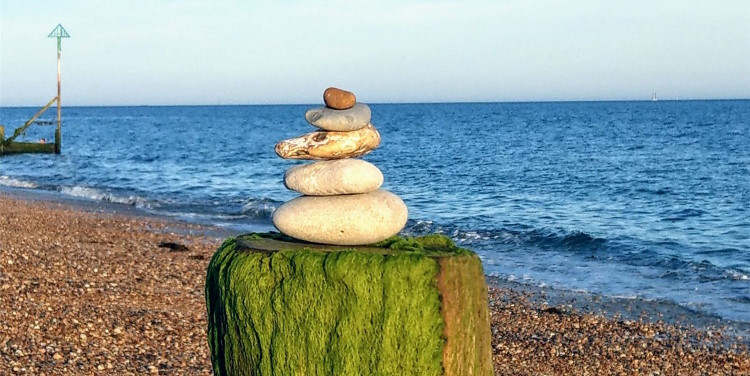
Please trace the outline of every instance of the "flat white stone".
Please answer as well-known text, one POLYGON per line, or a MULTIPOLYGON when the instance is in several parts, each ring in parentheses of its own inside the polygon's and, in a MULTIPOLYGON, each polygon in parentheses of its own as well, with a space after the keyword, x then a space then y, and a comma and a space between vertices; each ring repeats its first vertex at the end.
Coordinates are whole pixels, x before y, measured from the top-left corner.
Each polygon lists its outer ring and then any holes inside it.
POLYGON ((285 203, 273 213, 273 225, 281 232, 293 238, 316 243, 338 245, 364 245, 379 242, 397 234, 405 225, 408 215, 408 209, 401 199, 394 194, 384 190, 379 190, 363 194, 331 196, 302 196, 285 203))
POLYGON ((384 179, 381 171, 371 163, 358 159, 341 159, 337 160, 321 161, 292 167, 287 170, 284 177, 284 185, 289 189, 305 195, 316 196, 322 196, 369 193, 378 189, 382 184, 384 179))
POLYGON ((371 110, 366 104, 358 103, 351 108, 344 110, 337 110, 326 107, 321 107, 308 110, 305 115, 306 120, 312 125, 324 130, 333 131, 354 131, 365 127, 370 123, 371 117, 371 110))

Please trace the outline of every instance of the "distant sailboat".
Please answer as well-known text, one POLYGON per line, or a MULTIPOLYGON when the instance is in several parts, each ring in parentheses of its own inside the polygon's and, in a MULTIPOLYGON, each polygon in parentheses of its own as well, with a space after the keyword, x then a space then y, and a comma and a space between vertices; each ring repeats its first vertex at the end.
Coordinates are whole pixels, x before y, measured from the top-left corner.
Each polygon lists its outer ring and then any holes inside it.
POLYGON ((651 98, 651 101, 658 101, 658 99, 655 92, 654 92, 651 98))

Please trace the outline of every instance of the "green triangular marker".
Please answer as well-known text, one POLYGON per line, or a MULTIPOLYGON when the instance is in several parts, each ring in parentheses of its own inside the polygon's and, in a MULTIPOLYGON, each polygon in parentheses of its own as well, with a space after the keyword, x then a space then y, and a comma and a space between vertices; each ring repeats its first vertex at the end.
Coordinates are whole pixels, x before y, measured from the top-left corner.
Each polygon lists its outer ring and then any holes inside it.
POLYGON ((48 36, 49 37, 66 38, 70 38, 70 36, 68 33, 61 24, 58 24, 55 28, 48 36))
POLYGON ((58 51, 61 51, 61 38, 70 38, 70 35, 68 33, 61 24, 58 24, 48 36, 48 37, 53 38, 57 38, 57 41, 58 51))

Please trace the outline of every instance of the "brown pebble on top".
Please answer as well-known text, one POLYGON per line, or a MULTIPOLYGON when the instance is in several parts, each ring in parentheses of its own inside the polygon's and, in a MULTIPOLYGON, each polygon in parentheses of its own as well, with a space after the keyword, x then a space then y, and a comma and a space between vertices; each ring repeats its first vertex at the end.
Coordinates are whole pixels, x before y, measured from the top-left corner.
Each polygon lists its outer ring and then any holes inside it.
POLYGON ((336 88, 332 87, 328 87, 324 92, 323 98, 326 106, 333 109, 342 110, 348 109, 354 106, 356 102, 356 96, 351 92, 336 88))

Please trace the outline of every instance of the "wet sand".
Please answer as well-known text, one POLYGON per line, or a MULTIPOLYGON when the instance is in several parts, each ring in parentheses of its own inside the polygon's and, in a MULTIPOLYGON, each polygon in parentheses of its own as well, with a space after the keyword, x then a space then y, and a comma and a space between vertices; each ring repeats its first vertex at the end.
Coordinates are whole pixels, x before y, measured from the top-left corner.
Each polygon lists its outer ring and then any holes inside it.
MULTIPOLYGON (((206 266, 224 234, 213 228, 181 223, 93 206, 84 207, 58 202, 37 201, 8 192, 0 194, 0 307, 0 374, 59 375, 81 374, 126 375, 154 374, 183 375, 211 375, 206 335, 205 304, 203 290, 206 266), (165 241, 181 244, 188 248, 174 250, 158 246, 165 241)), ((735 375, 750 374, 750 354, 745 346, 717 331, 695 330, 653 320, 634 321, 581 312, 568 306, 548 306, 521 288, 491 288, 490 295, 495 370, 497 375, 595 375, 608 374, 683 375, 720 374, 735 375)))

